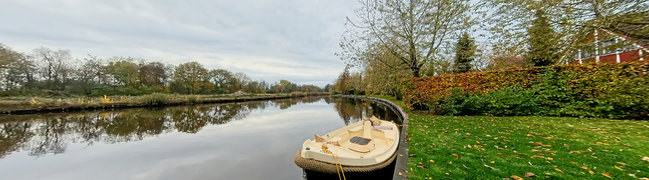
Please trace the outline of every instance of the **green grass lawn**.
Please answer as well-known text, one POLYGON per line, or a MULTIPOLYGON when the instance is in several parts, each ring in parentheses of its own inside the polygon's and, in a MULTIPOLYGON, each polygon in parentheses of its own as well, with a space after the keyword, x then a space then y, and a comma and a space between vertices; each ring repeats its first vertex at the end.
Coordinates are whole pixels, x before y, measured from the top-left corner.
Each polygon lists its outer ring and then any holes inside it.
MULTIPOLYGON (((409 116, 409 179, 491 179, 516 178, 532 179, 524 175, 531 172, 535 175, 534 179, 606 179, 610 178, 621 179, 639 179, 649 177, 649 122, 641 121, 556 117, 498 117, 476 116, 436 116, 421 112, 407 112, 409 116)), ((402 105, 402 102, 386 97, 381 97, 402 105)))
POLYGON ((620 179, 633 179, 649 177, 649 160, 643 160, 643 157, 649 156, 649 122, 620 120, 549 117, 489 117, 479 116, 463 117, 433 116, 411 111, 409 129, 409 178, 414 179, 477 179, 495 179, 525 177, 526 173, 533 173, 539 178, 582 179, 604 179, 608 177, 620 179))

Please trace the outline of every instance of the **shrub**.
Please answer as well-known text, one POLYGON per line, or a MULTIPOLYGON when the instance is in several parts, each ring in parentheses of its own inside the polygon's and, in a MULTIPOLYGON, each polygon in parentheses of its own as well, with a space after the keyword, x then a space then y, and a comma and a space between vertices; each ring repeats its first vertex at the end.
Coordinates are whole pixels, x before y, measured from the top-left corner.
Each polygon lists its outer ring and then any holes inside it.
POLYGON ((649 96, 649 63, 643 62, 635 62, 637 63, 614 64, 609 64, 597 66, 593 65, 577 66, 568 67, 570 71, 581 75, 571 80, 569 84, 571 90, 591 100, 590 104, 595 104, 595 109, 601 113, 606 113, 608 117, 618 118, 627 117, 634 118, 649 119, 649 99, 646 97, 649 96))
POLYGON ((539 70, 536 68, 511 68, 509 69, 486 72, 475 72, 452 75, 444 75, 425 78, 414 78, 411 82, 405 84, 410 88, 404 88, 403 97, 408 107, 416 109, 422 109, 431 108, 430 105, 436 106, 445 98, 451 95, 452 90, 459 89, 463 92, 474 94, 474 93, 485 94, 499 89, 516 85, 525 88, 529 88, 530 82, 536 78, 535 74, 539 70))
POLYGON ((638 62, 625 64, 594 64, 562 66, 554 66, 542 68, 512 69, 497 71, 438 76, 427 78, 416 78, 405 84, 404 93, 404 100, 409 107, 415 109, 428 109, 437 114, 460 115, 537 115, 616 118, 649 119, 649 94, 648 63, 638 62))
POLYGON ((152 94, 144 95, 137 98, 136 102, 139 103, 147 105, 160 105, 167 104, 171 102, 173 98, 172 97, 173 95, 164 94, 158 93, 154 93, 152 94))
POLYGON ((304 96, 304 93, 302 92, 293 92, 288 94, 290 95, 288 96, 295 97, 300 97, 304 96))
POLYGON ((441 111, 436 114, 455 115, 493 115, 497 116, 518 115, 533 115, 537 113, 539 104, 537 99, 534 96, 534 90, 525 90, 517 86, 513 86, 499 90, 490 92, 483 95, 476 93, 462 93, 461 89, 456 89, 451 95, 443 100, 438 109, 441 111))

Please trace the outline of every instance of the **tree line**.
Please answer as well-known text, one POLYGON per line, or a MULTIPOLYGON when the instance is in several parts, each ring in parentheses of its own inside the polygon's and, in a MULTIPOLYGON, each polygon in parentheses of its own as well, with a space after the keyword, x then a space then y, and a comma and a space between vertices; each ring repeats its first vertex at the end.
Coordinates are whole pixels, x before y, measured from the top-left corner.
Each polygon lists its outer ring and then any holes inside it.
POLYGON ((253 80, 245 74, 232 72, 225 69, 208 69, 196 61, 175 65, 167 64, 157 61, 149 61, 141 58, 123 57, 117 57, 103 58, 90 55, 81 59, 73 59, 69 50, 54 50, 46 48, 35 48, 32 53, 20 53, 0 43, 0 95, 5 96, 26 95, 59 96, 81 95, 88 96, 115 95, 138 95, 154 93, 201 94, 226 94, 241 91, 247 93, 280 93, 328 91, 315 85, 299 85, 286 80, 281 80, 272 84, 263 80, 253 80))
POLYGON ((338 54, 348 65, 336 80, 333 91, 337 93, 350 94, 384 94, 398 96, 402 87, 400 82, 405 79, 455 73, 461 73, 473 70, 476 63, 477 46, 470 34, 472 26, 478 22, 471 15, 473 5, 470 0, 427 1, 423 0, 408 1, 404 0, 382 0, 376 1, 360 0, 360 8, 355 10, 355 17, 348 18, 347 29, 343 35, 340 44, 342 50, 338 54), (448 55, 455 51, 455 57, 448 55))
MULTIPOLYGON (((649 25, 645 18, 649 13, 649 3, 645 1, 629 0, 595 1, 562 1, 490 0, 473 1, 467 0, 446 0, 442 1, 420 0, 359 0, 361 7, 355 10, 355 16, 347 18, 346 30, 340 41, 341 51, 336 54, 348 64, 336 80, 333 91, 337 93, 350 94, 379 94, 399 96, 403 79, 499 69, 512 67, 545 66, 564 63, 573 56, 571 52, 584 44, 584 39, 579 37, 594 29, 603 28, 615 30, 621 24, 645 25, 638 32, 649 31, 649 25), (478 42, 475 37, 483 38, 478 42)), ((624 33, 636 39, 643 39, 642 35, 624 33)))

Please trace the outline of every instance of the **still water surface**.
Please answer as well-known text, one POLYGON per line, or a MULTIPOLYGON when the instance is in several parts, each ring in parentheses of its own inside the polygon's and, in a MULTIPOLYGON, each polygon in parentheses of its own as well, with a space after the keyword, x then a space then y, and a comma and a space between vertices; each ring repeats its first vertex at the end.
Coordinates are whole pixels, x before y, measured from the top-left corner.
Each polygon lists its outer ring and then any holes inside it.
POLYGON ((294 164, 293 160, 295 153, 301 146, 302 142, 316 133, 321 135, 372 115, 386 119, 396 118, 394 113, 384 106, 358 100, 323 97, 310 97, 294 99, 158 108, 146 108, 115 111, 105 111, 36 115, 0 116, 0 179, 304 179, 303 171, 294 164))

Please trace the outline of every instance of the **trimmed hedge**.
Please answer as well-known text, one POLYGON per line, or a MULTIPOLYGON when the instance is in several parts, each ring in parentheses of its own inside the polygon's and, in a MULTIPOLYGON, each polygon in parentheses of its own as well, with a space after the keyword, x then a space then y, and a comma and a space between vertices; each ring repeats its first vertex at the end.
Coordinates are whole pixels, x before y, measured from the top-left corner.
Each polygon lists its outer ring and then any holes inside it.
POLYGON ((515 85, 516 84, 522 87, 529 87, 529 84, 536 78, 537 68, 513 68, 503 70, 484 72, 475 72, 452 75, 445 75, 423 78, 415 78, 410 82, 406 83, 403 94, 404 101, 406 100, 408 107, 416 109, 423 109, 427 107, 438 105, 445 98, 451 95, 453 90, 460 89, 464 92, 471 93, 478 93, 483 94, 503 88, 515 85))
POLYGON ((517 68, 494 71, 437 76, 425 78, 415 78, 409 81, 403 91, 405 104, 412 109, 430 109, 434 114, 455 115, 533 115, 554 116, 599 117, 621 119, 649 119, 649 63, 643 62, 634 63, 611 64, 562 65, 539 68, 517 68))

